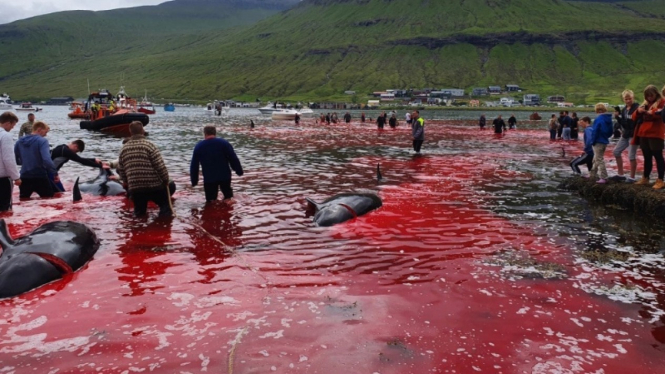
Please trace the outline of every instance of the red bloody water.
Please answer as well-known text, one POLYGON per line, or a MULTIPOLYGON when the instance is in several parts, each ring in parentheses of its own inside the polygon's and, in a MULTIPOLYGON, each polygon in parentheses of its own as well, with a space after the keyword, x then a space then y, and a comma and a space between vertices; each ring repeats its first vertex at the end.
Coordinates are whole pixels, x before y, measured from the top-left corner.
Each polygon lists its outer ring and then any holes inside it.
POLYGON ((71 194, 49 200, 33 200, 18 204, 13 213, 4 215, 13 236, 25 235, 41 224, 56 220, 74 220, 89 224, 103 243, 92 261, 72 276, 12 299, 0 301, 0 372, 117 373, 146 372, 177 373, 449 373, 661 372, 664 363, 662 325, 662 273, 657 270, 661 258, 633 256, 646 261, 638 265, 613 268, 580 260, 577 242, 568 229, 581 226, 585 234, 594 227, 577 218, 585 214, 582 200, 551 186, 565 172, 564 160, 581 151, 581 144, 548 143, 546 130, 518 130, 500 139, 459 122, 428 121, 423 157, 413 157, 408 129, 378 131, 367 123, 321 128, 306 120, 302 126, 265 122, 253 130, 236 123, 223 129, 241 157, 247 174, 234 180, 235 200, 204 207, 201 188, 185 189, 188 158, 200 128, 163 120, 164 126, 151 129, 151 136, 163 151, 179 189, 175 196, 176 219, 156 219, 154 208, 147 219, 132 218, 130 204, 122 197, 85 197, 83 202, 71 203, 71 194), (318 229, 305 214, 305 197, 320 199, 358 188, 376 190, 384 201, 381 209, 334 227, 318 229), (547 216, 557 209, 552 202, 562 204, 572 217, 547 216), (557 270, 559 277, 533 278, 543 272, 543 264, 557 270), (384 181, 376 183, 376 163, 380 163, 384 181), (180 131, 179 146, 172 145, 174 131, 180 131))

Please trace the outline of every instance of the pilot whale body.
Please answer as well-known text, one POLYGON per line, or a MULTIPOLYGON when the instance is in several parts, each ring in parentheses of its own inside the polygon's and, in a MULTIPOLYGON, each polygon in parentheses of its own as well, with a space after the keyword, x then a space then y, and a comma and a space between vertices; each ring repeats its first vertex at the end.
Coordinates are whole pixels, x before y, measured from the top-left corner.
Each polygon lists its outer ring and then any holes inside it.
POLYGON ((78 184, 78 179, 76 185, 80 191, 80 192, 100 196, 114 196, 123 194, 127 192, 119 182, 109 179, 113 174, 110 170, 101 168, 100 169, 99 175, 94 179, 90 181, 78 184))
POLYGON ((331 226, 354 218, 365 214, 382 206, 382 202, 379 196, 373 193, 342 193, 327 199, 323 203, 318 203, 308 198, 307 201, 311 208, 315 208, 314 221, 318 226, 331 226))
POLYGON ((93 256, 99 248, 99 241, 93 231, 85 225, 77 222, 67 221, 58 221, 45 224, 36 229, 28 235, 17 239, 12 239, 8 232, 6 222, 0 219, 0 244, 3 250, 0 256, 0 298, 4 298, 16 296, 61 278, 76 271, 85 265, 93 256))

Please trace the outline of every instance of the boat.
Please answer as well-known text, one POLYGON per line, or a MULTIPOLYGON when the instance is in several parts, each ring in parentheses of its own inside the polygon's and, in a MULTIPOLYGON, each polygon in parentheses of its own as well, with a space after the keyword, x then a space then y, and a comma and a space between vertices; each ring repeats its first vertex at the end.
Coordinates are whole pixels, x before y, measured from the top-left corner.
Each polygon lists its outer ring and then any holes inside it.
POLYGON ((274 111, 272 112, 271 117, 272 120, 295 120, 296 115, 300 115, 300 112, 296 110, 290 109, 279 109, 281 110, 274 111))
POLYGON ((164 105, 164 110, 168 112, 172 112, 175 111, 175 107, 173 103, 168 103, 164 105))
POLYGON ((138 103, 138 107, 137 111, 146 114, 155 114, 156 110, 153 104, 147 100, 147 91, 146 89, 144 97, 141 102, 138 103))
POLYGON ((86 111, 89 115, 90 120, 80 121, 80 128, 87 130, 98 131, 118 136, 126 137, 130 136, 129 128, 129 124, 134 121, 140 121, 145 127, 149 122, 149 118, 146 114, 137 112, 136 107, 136 101, 128 97, 124 92, 121 86, 121 91, 116 98, 107 90, 101 90, 90 94, 86 104, 86 111))
POLYGON ((73 111, 67 114, 70 119, 89 119, 90 115, 85 111, 85 103, 76 101, 71 103, 70 108, 73 111))
POLYGON ((298 110, 299 112, 302 116, 306 116, 313 115, 314 113, 314 111, 308 107, 304 107, 298 110))
POLYGON ((217 101, 217 100, 213 102, 215 103, 207 103, 204 109, 208 114, 214 114, 219 116, 228 112, 231 109, 222 101, 217 101))
POLYGON ((262 114, 269 115, 276 111, 282 110, 284 105, 276 103, 271 103, 269 102, 266 106, 259 108, 259 110, 262 114))
POLYGON ((14 109, 12 105, 11 104, 11 100, 9 96, 5 93, 3 93, 0 97, 0 110, 10 110, 14 109))
POLYGON ((131 112, 126 109, 121 109, 111 115, 90 121, 80 121, 80 128, 86 130, 98 131, 122 137, 127 137, 131 135, 129 132, 129 124, 135 121, 140 121, 145 127, 149 122, 149 116, 143 113, 135 112, 131 112))
POLYGON ((23 102, 15 109, 18 111, 23 111, 34 112, 41 111, 42 109, 38 107, 34 107, 31 102, 23 102))

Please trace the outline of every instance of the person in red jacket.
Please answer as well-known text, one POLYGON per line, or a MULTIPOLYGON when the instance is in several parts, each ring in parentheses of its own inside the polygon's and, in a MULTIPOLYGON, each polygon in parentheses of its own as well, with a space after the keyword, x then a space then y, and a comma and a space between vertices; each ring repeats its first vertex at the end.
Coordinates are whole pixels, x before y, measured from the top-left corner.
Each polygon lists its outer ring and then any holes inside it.
POLYGON ((633 144, 639 145, 644 157, 644 171, 643 178, 635 184, 645 185, 649 184, 649 177, 653 167, 652 158, 656 159, 658 178, 653 187, 655 189, 662 189, 665 185, 663 179, 665 172, 665 161, 663 157, 663 149, 665 145, 665 127, 662 116, 662 111, 665 106, 665 98, 664 100, 661 93, 654 85, 648 85, 644 91, 645 102, 633 113, 632 119, 637 123, 633 140, 633 144))

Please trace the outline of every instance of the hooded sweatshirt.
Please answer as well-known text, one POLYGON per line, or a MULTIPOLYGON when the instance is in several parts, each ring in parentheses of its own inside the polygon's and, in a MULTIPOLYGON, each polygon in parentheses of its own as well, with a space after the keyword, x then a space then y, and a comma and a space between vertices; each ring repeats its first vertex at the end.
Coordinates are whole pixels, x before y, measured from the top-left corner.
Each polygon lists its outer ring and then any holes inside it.
POLYGON ((603 113, 594 119, 593 126, 593 136, 592 145, 601 144, 609 144, 609 139, 613 134, 613 128, 612 113, 603 113))
POLYGON ((21 179, 28 178, 35 178, 48 177, 48 173, 56 175, 57 171, 55 166, 51 159, 48 140, 39 135, 32 135, 21 137, 16 143, 14 151, 17 159, 21 160, 21 165, 20 175, 21 179))

